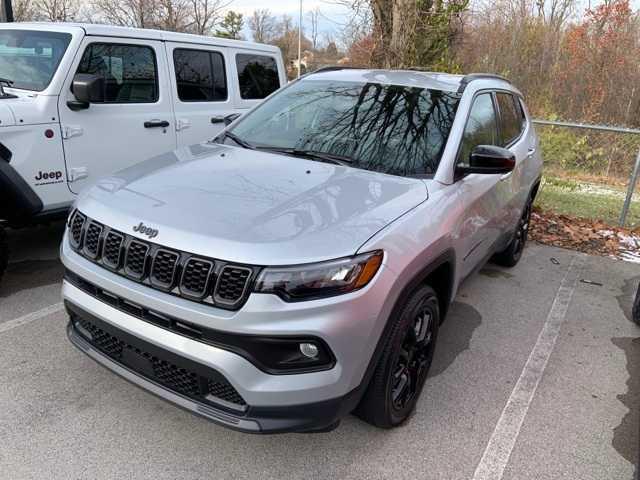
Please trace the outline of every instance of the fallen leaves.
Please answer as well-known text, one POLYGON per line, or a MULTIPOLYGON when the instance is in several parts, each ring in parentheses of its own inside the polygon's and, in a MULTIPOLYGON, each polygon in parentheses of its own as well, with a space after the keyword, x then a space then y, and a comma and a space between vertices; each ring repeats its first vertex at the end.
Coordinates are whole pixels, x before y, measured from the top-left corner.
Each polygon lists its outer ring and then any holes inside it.
POLYGON ((640 262, 640 232, 624 228, 614 227, 601 221, 576 218, 534 208, 532 215, 530 227, 530 239, 543 244, 575 250, 590 254, 608 256, 626 260, 640 262))

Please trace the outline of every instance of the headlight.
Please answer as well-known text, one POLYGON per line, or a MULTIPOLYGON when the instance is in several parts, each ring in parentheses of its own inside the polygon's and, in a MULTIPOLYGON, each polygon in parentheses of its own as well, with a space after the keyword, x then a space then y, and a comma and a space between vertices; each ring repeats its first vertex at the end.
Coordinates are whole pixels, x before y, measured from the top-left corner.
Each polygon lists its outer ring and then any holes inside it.
POLYGON ((255 291, 259 293, 271 293, 276 294, 287 301, 296 301, 309 300, 348 293, 359 289, 367 285, 375 275, 381 266, 383 258, 383 251, 375 251, 356 256, 318 263, 289 267, 267 268, 262 271, 256 283, 255 291))

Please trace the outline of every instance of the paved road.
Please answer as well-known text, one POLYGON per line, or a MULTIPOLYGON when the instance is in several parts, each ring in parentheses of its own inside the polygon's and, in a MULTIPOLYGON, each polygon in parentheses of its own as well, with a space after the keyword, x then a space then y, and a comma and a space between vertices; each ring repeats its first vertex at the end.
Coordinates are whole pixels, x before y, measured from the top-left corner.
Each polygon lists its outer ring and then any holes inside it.
POLYGON ((71 347, 64 334, 65 314, 59 311, 45 315, 29 315, 57 303, 62 270, 56 259, 60 226, 11 233, 14 257, 5 282, 0 287, 0 460, 1 478, 15 479, 32 478, 111 478, 188 479, 192 478, 321 479, 343 478, 446 479, 632 479, 637 456, 640 401, 640 328, 630 322, 631 297, 640 278, 640 266, 541 246, 529 246, 519 266, 508 271, 489 265, 465 283, 441 332, 435 362, 416 412, 408 424, 393 431, 377 430, 350 416, 333 433, 306 435, 251 436, 230 431, 181 411, 114 376, 71 347))

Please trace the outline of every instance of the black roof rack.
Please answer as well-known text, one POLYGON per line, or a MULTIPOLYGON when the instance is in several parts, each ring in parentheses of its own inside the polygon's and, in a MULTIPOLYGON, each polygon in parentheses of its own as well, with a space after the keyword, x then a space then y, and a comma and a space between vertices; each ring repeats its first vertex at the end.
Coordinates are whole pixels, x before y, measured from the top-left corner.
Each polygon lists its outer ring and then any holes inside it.
POLYGON ((511 84, 510 80, 502 76, 496 74, 484 73, 475 73, 471 74, 465 75, 461 81, 458 89, 458 93, 463 93, 469 83, 475 80, 487 79, 491 79, 504 81, 511 84))

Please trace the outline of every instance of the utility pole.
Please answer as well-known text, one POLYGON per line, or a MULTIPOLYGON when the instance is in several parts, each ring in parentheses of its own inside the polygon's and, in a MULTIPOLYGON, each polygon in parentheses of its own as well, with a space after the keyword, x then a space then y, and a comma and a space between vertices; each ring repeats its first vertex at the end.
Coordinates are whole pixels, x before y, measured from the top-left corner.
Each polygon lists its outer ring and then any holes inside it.
POLYGON ((1 0, 0 7, 1 7, 0 16, 0 20, 3 22, 12 22, 14 21, 12 5, 12 0, 1 0))
POLYGON ((298 47, 298 78, 300 78, 301 74, 301 49, 302 29, 303 9, 303 5, 302 0, 300 0, 299 22, 298 47))

